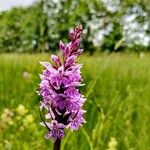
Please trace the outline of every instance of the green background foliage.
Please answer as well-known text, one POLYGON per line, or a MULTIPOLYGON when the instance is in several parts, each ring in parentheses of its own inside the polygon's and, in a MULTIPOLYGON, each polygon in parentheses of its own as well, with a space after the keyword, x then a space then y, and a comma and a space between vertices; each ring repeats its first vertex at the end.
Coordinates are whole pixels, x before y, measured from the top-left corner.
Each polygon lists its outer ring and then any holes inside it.
POLYGON ((118 0, 113 1, 109 0, 103 1, 105 0, 71 0, 61 0, 57 2, 50 0, 41 0, 26 8, 14 8, 9 11, 1 12, 0 17, 0 26, 1 30, 0 35, 0 52, 43 52, 54 51, 58 50, 58 42, 60 39, 66 43, 66 35, 68 34, 68 30, 77 25, 82 24, 84 29, 83 44, 84 49, 92 55, 96 50, 101 51, 121 51, 125 50, 138 51, 149 50, 150 41, 145 45, 142 44, 145 42, 139 42, 139 39, 145 41, 141 37, 136 36, 135 32, 144 33, 144 35, 150 37, 149 31, 150 27, 150 5, 149 1, 145 0, 126 0, 122 1, 118 0), (132 22, 139 26, 138 27, 130 28, 126 31, 126 20, 124 19, 128 14, 127 18, 132 17, 134 18, 132 22), (103 34, 102 40, 98 40, 99 36, 103 34), (130 36, 134 35, 135 33, 135 37, 130 41, 130 36), (116 44, 121 41, 121 45, 116 47, 116 44), (143 25, 145 28, 143 29, 143 25), (130 31, 128 34, 128 30, 130 31), (95 43, 94 41, 98 41, 95 43))

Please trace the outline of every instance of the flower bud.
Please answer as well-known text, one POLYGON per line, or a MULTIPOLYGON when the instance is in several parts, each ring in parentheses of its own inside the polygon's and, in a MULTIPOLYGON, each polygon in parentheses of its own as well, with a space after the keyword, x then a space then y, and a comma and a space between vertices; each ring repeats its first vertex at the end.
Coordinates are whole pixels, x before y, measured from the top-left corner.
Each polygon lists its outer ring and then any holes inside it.
POLYGON ((59 57, 55 55, 51 55, 51 60, 55 62, 57 66, 60 66, 61 64, 59 57))
POLYGON ((65 49, 65 44, 61 41, 60 40, 59 47, 61 51, 64 51, 65 49))
POLYGON ((83 51, 83 49, 79 49, 78 51, 73 54, 78 57, 83 51))
POLYGON ((69 56, 69 55, 71 51, 70 44, 67 44, 65 48, 65 53, 64 54, 66 57, 69 56))
POLYGON ((72 65, 75 61, 75 56, 71 56, 67 58, 69 59, 66 60, 66 66, 68 66, 72 65))
POLYGON ((69 36, 71 40, 74 40, 74 31, 72 31, 74 30, 70 31, 69 36))
POLYGON ((80 40, 78 38, 72 45, 71 49, 73 50, 71 51, 75 51, 78 47, 80 43, 80 40))

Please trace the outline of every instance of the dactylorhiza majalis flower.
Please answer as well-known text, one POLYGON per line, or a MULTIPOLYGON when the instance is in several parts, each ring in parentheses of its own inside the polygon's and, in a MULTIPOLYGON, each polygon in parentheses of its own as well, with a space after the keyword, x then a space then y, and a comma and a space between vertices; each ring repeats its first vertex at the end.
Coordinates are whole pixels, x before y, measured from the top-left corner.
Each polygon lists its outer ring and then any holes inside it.
POLYGON ((82 32, 82 26, 78 26, 71 31, 70 30, 69 37, 71 41, 67 44, 65 44, 61 41, 60 40, 59 47, 60 49, 62 54, 62 58, 58 55, 51 55, 51 61, 54 63, 50 64, 49 62, 40 62, 45 68, 40 76, 41 80, 39 91, 39 95, 41 95, 43 99, 41 103, 40 111, 41 110, 46 109, 47 115, 46 113, 45 117, 48 121, 41 123, 48 128, 48 132, 45 137, 48 139, 51 138, 55 141, 59 138, 61 140, 64 136, 64 131, 67 127, 67 129, 76 130, 86 122, 83 116, 85 112, 86 111, 82 109, 84 103, 86 99, 85 98, 80 92, 78 88, 78 87, 83 85, 82 83, 81 85, 82 79, 81 72, 80 70, 82 66, 81 64, 77 64, 77 58, 83 51, 84 50, 79 48, 82 32))

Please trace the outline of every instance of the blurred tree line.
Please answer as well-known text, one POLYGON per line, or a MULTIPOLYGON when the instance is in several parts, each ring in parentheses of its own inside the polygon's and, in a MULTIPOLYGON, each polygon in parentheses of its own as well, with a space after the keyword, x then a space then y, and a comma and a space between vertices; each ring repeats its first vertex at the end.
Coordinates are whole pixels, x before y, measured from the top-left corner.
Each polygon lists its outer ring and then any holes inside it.
POLYGON ((31 6, 24 8, 20 7, 16 8, 12 8, 11 10, 0 13, 0 52, 43 52, 54 51, 58 49, 58 43, 60 39, 65 42, 69 39, 66 39, 68 32, 68 30, 77 25, 82 24, 84 29, 84 33, 82 45, 86 51, 92 54, 96 51, 108 51, 112 52, 128 50, 133 51, 137 51, 150 50, 150 0, 84 0, 39 0, 31 6))

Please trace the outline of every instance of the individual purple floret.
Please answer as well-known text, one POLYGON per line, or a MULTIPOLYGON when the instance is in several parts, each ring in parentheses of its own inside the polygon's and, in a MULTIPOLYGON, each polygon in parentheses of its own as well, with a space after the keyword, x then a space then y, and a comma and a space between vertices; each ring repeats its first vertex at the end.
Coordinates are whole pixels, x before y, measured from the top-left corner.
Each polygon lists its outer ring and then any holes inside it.
POLYGON ((82 79, 81 72, 80 70, 82 66, 83 65, 77 64, 77 58, 83 51, 83 49, 79 49, 80 42, 82 33, 82 26, 78 26, 68 34, 71 41, 67 44, 65 44, 61 41, 60 40, 59 47, 62 53, 62 59, 59 54, 58 56, 55 55, 51 55, 51 61, 53 62, 52 66, 49 62, 40 62, 45 68, 40 76, 41 80, 39 92, 43 99, 43 100, 40 108, 41 112, 44 107, 47 111, 46 118, 48 121, 43 123, 43 125, 47 127, 49 131, 46 135, 47 139, 51 138, 55 141, 59 139, 61 140, 64 136, 64 132, 65 128, 69 128, 72 130, 77 130, 85 121, 83 116, 85 112, 82 108, 85 101, 84 97, 80 92, 78 88, 78 87, 83 85, 82 83, 81 85, 82 79))

